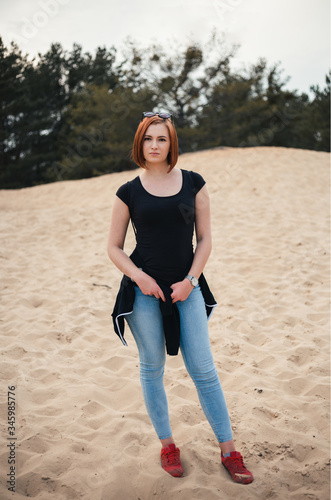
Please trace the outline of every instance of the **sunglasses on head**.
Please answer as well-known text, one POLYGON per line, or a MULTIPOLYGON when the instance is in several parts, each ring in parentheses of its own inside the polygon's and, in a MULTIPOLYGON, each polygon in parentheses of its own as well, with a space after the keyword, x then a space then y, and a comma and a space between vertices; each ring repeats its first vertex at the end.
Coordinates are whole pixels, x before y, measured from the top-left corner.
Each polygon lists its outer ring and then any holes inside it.
POLYGON ((172 117, 173 116, 169 113, 161 113, 157 112, 155 113, 150 111, 146 111, 142 113, 142 119, 147 118, 145 117, 149 118, 154 116, 158 116, 163 119, 171 119, 172 117))

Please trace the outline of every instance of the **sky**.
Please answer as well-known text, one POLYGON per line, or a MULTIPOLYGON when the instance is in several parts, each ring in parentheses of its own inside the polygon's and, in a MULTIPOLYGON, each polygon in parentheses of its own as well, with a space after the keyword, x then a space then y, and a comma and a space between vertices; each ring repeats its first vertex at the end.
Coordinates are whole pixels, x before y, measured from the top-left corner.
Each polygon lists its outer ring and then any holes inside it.
POLYGON ((129 36, 141 46, 147 46, 151 43, 172 44, 187 44, 192 41, 203 45, 207 42, 213 30, 223 34, 229 46, 236 44, 239 48, 233 60, 233 67, 239 69, 256 63, 262 57, 266 59, 270 67, 279 62, 283 77, 290 77, 287 88, 308 93, 311 85, 325 86, 325 76, 330 67, 330 0, 137 0, 10 0, 0 0, 0 35, 7 47, 14 40, 23 52, 31 58, 47 51, 52 43, 58 42, 69 52, 75 42, 82 45, 84 51, 94 52, 98 46, 115 47, 119 48, 129 36))

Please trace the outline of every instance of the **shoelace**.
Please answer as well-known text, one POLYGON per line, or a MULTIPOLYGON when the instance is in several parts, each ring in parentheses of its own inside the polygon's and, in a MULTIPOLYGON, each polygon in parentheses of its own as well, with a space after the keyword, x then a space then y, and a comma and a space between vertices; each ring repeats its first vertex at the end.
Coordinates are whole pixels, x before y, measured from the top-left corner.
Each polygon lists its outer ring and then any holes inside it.
POLYGON ((177 450, 173 450, 175 451, 170 451, 165 454, 164 455, 167 461, 167 464, 172 465, 179 465, 179 461, 178 454, 177 450))
POLYGON ((231 458, 231 461, 235 466, 238 472, 239 471, 245 471, 247 470, 243 462, 243 458, 241 457, 233 457, 235 458, 231 458))

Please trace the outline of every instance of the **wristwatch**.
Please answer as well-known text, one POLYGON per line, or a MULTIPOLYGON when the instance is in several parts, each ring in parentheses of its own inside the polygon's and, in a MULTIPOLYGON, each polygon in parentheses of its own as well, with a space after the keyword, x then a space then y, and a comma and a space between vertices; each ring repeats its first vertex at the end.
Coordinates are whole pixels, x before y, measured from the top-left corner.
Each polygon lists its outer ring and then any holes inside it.
POLYGON ((195 287, 199 284, 197 283, 199 283, 197 278, 191 275, 188 275, 184 278, 186 278, 190 281, 192 286, 195 287))

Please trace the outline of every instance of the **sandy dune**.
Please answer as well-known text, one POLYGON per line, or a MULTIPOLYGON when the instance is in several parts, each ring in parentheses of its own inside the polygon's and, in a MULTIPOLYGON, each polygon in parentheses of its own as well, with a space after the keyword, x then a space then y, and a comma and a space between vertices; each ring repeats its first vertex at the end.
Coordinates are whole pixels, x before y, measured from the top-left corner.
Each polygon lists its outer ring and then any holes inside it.
MULTIPOLYGON (((213 218, 213 253, 204 272, 219 304, 209 324, 213 351, 231 415, 236 441, 256 479, 249 487, 233 484, 220 462, 218 445, 200 407, 193 383, 185 371, 181 357, 168 357, 165 377, 174 434, 182 455, 186 476, 177 480, 166 474, 159 466, 160 445, 146 414, 140 387, 137 351, 129 330, 125 333, 130 347, 123 347, 113 331, 110 317, 121 274, 106 257, 106 242, 113 198, 118 186, 137 175, 137 170, 85 180, 59 183, 15 191, 0 191, 1 227, 1 331, 1 401, 0 498, 5 499, 30 497, 40 500, 162 500, 270 499, 329 500, 329 154, 292 149, 260 147, 248 149, 219 149, 180 156, 179 167, 203 174, 209 187, 213 218), (7 386, 15 386, 16 411, 15 448, 15 496, 8 491, 6 482, 8 473, 7 386)), ((133 249, 133 237, 130 231, 126 248, 133 249)))

